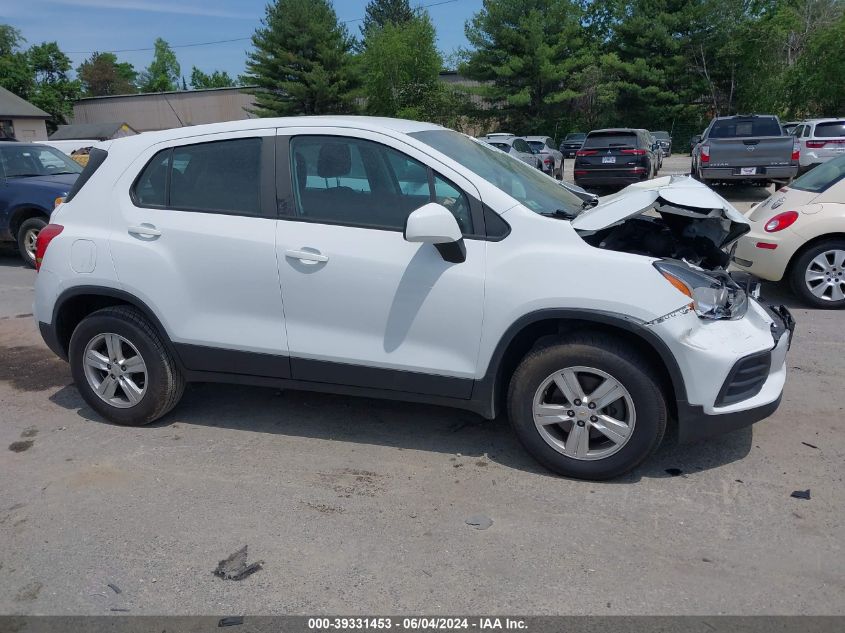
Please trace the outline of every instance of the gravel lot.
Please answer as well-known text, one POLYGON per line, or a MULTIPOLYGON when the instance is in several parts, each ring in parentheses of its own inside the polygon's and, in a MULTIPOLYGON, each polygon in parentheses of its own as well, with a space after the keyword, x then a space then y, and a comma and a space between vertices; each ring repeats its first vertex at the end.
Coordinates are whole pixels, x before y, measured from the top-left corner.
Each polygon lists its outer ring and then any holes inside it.
MULTIPOLYGON (((564 480, 538 467, 518 445, 503 419, 488 423, 468 413, 426 406, 237 386, 193 385, 174 412, 149 428, 122 428, 104 423, 87 408, 72 385, 66 364, 51 357, 30 317, 34 272, 24 268, 9 248, 0 258, 0 614, 105 614, 127 608, 130 614, 282 613, 753 614, 845 614, 845 516, 843 403, 832 395, 841 392, 845 367, 841 314, 807 309, 776 287, 764 288, 791 307, 798 323, 783 406, 770 420, 709 442, 682 447, 664 446, 646 466, 618 481, 601 484, 564 480), (220 580, 211 573, 218 561, 248 543, 250 560, 263 559, 265 568, 241 582, 220 580), (492 518, 492 527, 481 532, 465 524, 465 519, 478 514, 492 518), (789 498, 798 490, 811 489, 811 500, 789 498)), ((769 192, 739 187, 721 191, 743 209, 769 192)), ((663 164, 666 173, 688 170, 689 157, 676 155, 663 164)))

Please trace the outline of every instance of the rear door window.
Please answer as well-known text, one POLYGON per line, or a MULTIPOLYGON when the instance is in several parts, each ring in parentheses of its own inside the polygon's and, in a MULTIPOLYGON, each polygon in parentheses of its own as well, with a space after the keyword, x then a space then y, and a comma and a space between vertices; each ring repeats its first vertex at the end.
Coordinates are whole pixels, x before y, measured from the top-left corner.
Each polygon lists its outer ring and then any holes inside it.
POLYGON ((833 122, 816 123, 814 136, 817 138, 840 138, 845 137, 845 121, 837 121, 833 122))

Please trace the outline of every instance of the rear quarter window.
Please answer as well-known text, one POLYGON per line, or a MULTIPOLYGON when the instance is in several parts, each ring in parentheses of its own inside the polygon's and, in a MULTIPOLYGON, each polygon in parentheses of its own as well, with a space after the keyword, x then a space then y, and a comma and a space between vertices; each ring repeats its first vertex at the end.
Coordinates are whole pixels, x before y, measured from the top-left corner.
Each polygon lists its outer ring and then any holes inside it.
POLYGON ((845 137, 845 120, 841 121, 818 123, 815 127, 814 136, 818 138, 838 138, 845 137))

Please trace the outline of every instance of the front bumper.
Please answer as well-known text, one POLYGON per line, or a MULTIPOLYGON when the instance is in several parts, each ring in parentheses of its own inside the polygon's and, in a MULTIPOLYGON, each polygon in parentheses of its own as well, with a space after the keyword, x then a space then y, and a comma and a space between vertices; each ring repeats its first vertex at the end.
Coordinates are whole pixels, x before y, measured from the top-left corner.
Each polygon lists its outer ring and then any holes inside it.
POLYGON ((677 402, 678 436, 680 442, 690 442, 746 427, 771 415, 780 405, 786 373, 786 357, 794 335, 795 321, 786 306, 773 306, 759 304, 772 321, 770 328, 773 344, 770 350, 753 353, 737 360, 722 383, 716 403, 728 402, 722 406, 707 407, 683 402, 677 402), (765 357, 767 372, 758 382, 755 373, 742 375, 742 371, 749 366, 750 361, 760 366, 761 357, 765 357), (741 394, 742 399, 734 401, 724 395, 730 393, 741 394))

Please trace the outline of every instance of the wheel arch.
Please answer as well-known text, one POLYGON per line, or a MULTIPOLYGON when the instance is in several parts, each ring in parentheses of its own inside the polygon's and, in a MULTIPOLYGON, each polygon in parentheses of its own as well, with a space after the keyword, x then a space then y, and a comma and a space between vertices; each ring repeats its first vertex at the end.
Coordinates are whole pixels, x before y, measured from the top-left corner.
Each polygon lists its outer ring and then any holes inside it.
POLYGON ((794 266, 797 261, 806 251, 820 243, 831 240, 841 240, 845 241, 845 232, 827 232, 816 236, 808 240, 797 249, 790 258, 784 271, 784 277, 791 275, 794 266))
POLYGON ((522 358, 542 339, 580 330, 600 331, 629 342, 648 359, 659 375, 662 387, 667 396, 667 404, 673 417, 677 416, 677 404, 688 401, 684 380, 678 364, 669 348, 643 321, 608 312, 580 309, 544 309, 524 315, 509 327, 496 346, 484 377, 474 385, 473 397, 487 417, 495 417, 503 408, 509 380, 522 358))
POLYGON ((49 222, 50 213, 45 209, 37 205, 30 204, 26 204, 17 207, 10 212, 9 221, 9 230, 13 240, 17 240, 19 228, 27 220, 34 217, 41 217, 49 222))
POLYGON ((54 350, 63 358, 67 358, 71 335, 79 323, 86 317, 94 312, 103 308, 122 305, 128 305, 140 311, 156 330, 181 369, 180 359, 163 325, 152 309, 138 297, 120 289, 96 286, 74 286, 61 293, 54 305, 51 324, 59 350, 54 350))

